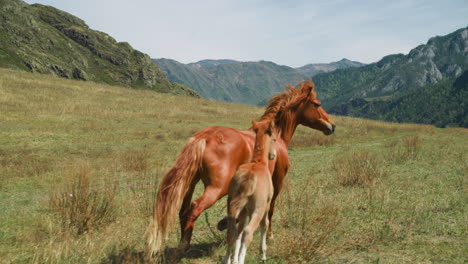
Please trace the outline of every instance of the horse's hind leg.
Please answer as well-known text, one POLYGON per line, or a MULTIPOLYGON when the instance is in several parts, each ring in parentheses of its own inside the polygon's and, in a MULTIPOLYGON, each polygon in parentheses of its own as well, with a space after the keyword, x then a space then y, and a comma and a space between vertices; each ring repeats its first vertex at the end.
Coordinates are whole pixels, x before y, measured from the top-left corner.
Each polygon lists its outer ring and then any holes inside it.
POLYGON ((189 217, 191 210, 191 202, 194 190, 195 190, 196 185, 200 179, 198 175, 194 177, 197 177, 192 183, 187 192, 184 198, 181 208, 179 212, 179 216, 181 231, 181 241, 182 243, 184 236, 185 238, 185 233, 184 231, 187 225, 189 218, 189 217))
POLYGON ((202 212, 213 205, 217 200, 221 198, 222 194, 222 189, 216 188, 211 186, 207 186, 203 194, 200 198, 196 200, 191 203, 191 207, 187 214, 185 219, 184 226, 182 229, 182 237, 179 245, 179 249, 186 251, 189 247, 192 234, 196 219, 197 219, 202 212))

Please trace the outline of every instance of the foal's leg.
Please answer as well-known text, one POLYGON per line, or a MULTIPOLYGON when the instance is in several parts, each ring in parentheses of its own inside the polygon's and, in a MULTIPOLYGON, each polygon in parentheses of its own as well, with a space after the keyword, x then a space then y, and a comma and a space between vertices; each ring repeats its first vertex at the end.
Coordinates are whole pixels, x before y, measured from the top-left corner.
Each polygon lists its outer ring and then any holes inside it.
POLYGON ((216 201, 222 197, 222 189, 211 186, 207 186, 202 196, 197 200, 192 202, 190 212, 189 212, 186 220, 185 225, 182 230, 182 237, 179 245, 179 249, 184 251, 188 249, 190 245, 190 241, 195 223, 196 220, 202 212, 213 205, 216 201))
POLYGON ((231 264, 231 260, 233 260, 234 264, 238 263, 238 250, 240 243, 240 239, 241 233, 243 226, 237 227, 237 219, 242 218, 241 223, 245 223, 244 222, 242 211, 242 208, 236 212, 230 212, 228 216, 227 245, 227 252, 223 262, 225 264, 231 264))
POLYGON ((261 260, 264 261, 266 260, 267 241, 267 229, 269 225, 268 215, 269 214, 265 213, 261 223, 260 222, 261 228, 261 235, 260 246, 261 260))
POLYGON ((238 234, 238 232, 237 228, 235 224, 236 219, 228 220, 229 221, 234 221, 234 224, 229 224, 227 232, 227 250, 226 255, 223 261, 223 264, 231 264, 231 260, 233 259, 234 255, 234 251, 238 234))
POLYGON ((240 263, 239 262, 239 254, 241 246, 241 243, 243 235, 243 231, 247 221, 248 215, 246 210, 244 208, 241 212, 241 213, 238 218, 239 222, 237 228, 237 236, 235 244, 234 257, 233 263, 236 264, 240 263))
POLYGON ((242 238, 241 247, 239 258, 239 264, 243 264, 245 260, 246 252, 252 240, 254 232, 258 227, 264 215, 264 210, 259 210, 262 212, 254 212, 251 216, 250 222, 249 223, 243 230, 242 238))

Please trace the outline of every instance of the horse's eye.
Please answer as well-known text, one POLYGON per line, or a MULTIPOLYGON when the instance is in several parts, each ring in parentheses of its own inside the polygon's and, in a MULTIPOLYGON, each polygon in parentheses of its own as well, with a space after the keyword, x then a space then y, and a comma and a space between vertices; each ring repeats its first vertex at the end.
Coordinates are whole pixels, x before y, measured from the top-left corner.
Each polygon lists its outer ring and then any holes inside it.
POLYGON ((320 107, 321 106, 321 102, 319 100, 315 99, 316 100, 312 100, 312 102, 316 107, 320 107))

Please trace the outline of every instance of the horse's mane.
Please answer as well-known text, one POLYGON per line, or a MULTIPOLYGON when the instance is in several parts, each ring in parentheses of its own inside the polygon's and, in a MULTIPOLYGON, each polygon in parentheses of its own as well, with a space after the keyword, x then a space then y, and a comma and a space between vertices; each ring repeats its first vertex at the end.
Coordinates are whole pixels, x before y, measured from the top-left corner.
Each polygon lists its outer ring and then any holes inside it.
MULTIPOLYGON (((281 125, 278 123, 281 123, 288 111, 286 110, 292 109, 296 107, 308 97, 309 97, 310 93, 314 88, 314 84, 311 79, 306 81, 302 82, 297 86, 295 87, 288 85, 284 92, 278 94, 270 99, 266 107, 264 114, 260 117, 260 121, 267 120, 275 120, 275 125, 281 125)), ((314 95, 315 98, 315 92, 314 95)))

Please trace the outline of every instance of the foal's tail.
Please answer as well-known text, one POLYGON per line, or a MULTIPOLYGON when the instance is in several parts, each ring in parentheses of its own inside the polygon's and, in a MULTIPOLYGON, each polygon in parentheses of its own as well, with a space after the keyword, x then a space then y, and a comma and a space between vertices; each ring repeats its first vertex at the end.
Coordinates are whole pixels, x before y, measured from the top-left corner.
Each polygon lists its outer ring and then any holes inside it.
POLYGON ((228 210, 227 225, 228 233, 227 235, 228 245, 231 245, 236 241, 239 230, 237 230, 236 224, 240 214, 242 212, 248 201, 249 196, 253 194, 256 188, 257 181, 257 177, 252 173, 249 170, 245 171, 239 168, 234 176, 229 189, 228 198, 228 210))
POLYGON ((147 238, 147 247, 146 252, 148 257, 153 255, 159 253, 162 248, 162 243, 172 229, 176 221, 177 212, 181 205, 183 199, 202 164, 202 158, 206 145, 206 140, 202 138, 198 138, 192 137, 179 155, 175 164, 163 178, 159 188, 155 205, 154 215, 149 228, 149 234, 147 238))
POLYGON ((252 173, 250 171, 246 171, 238 170, 234 176, 232 180, 236 182, 233 185, 232 190, 229 190, 228 205, 230 211, 229 214, 232 212, 236 212, 235 215, 230 215, 236 217, 237 219, 240 212, 245 206, 247 203, 249 195, 250 196, 253 194, 256 188, 257 181, 257 177, 252 173))

